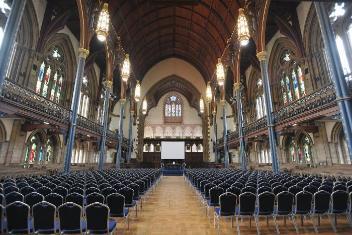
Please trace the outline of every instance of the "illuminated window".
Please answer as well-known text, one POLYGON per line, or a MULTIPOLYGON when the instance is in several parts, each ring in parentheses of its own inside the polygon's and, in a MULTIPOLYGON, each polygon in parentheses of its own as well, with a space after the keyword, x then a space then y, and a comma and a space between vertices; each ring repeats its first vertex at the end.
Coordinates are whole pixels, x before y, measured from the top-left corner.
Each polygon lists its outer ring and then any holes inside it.
POLYGON ((65 76, 64 57, 63 53, 59 47, 53 47, 49 52, 42 63, 40 64, 39 71, 37 77, 36 89, 36 93, 53 101, 59 103, 62 96, 62 89, 63 81, 65 76))
POLYGON ((263 91, 263 86, 261 78, 260 80, 259 78, 257 84, 256 101, 256 118, 257 120, 263 118, 267 113, 265 99, 263 91))
POLYGON ((182 104, 182 100, 178 95, 174 94, 172 94, 166 98, 164 106, 164 121, 167 123, 181 123, 182 121, 182 115, 183 111, 182 104))

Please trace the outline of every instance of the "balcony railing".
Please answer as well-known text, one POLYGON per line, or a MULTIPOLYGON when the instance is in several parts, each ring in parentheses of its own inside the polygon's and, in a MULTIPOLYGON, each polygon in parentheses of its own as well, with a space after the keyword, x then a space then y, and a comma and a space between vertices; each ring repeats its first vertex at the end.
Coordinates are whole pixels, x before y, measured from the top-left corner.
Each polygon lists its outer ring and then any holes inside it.
MULTIPOLYGON (((293 102, 292 102, 276 111, 273 113, 274 121, 276 125, 285 123, 289 121, 289 120, 293 120, 305 114, 310 113, 318 113, 318 112, 334 106, 336 105, 336 95, 334 86, 335 85, 331 84, 318 90, 293 102)), ((257 120, 254 122, 250 123, 244 127, 244 135, 247 136, 258 132, 267 130, 267 121, 265 116, 264 118, 257 120)), ((239 136, 237 131, 231 132, 228 136, 228 141, 231 142, 237 141, 239 136)), ((218 140, 218 146, 220 149, 223 145, 223 140, 222 138, 218 140)))

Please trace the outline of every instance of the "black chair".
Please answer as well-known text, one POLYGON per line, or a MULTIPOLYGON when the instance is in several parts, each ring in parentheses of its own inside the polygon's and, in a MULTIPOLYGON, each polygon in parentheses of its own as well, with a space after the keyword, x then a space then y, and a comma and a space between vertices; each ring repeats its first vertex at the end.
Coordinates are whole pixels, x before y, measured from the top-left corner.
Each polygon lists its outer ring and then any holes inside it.
POLYGON ((19 201, 16 201, 6 206, 7 229, 7 233, 14 234, 30 234, 32 231, 32 225, 30 219, 30 210, 29 206, 24 203, 19 201))
POLYGON ((78 187, 74 187, 74 188, 69 189, 69 194, 74 193, 81 194, 79 195, 84 195, 84 190, 83 189, 78 187))
POLYGON ((82 208, 78 205, 74 203, 70 202, 66 202, 58 208, 59 219, 60 223, 59 229, 60 233, 66 234, 79 233, 81 234, 86 231, 86 223, 83 221, 82 216, 82 208))
POLYGON ((54 193, 51 193, 46 196, 45 197, 45 201, 46 201, 56 206, 57 208, 63 204, 63 200, 64 200, 62 196, 58 194, 54 193))
POLYGON ((117 193, 117 192, 114 188, 110 187, 106 188, 101 191, 101 193, 105 198, 109 195, 113 193, 117 193))
POLYGON ((74 192, 75 193, 68 194, 65 199, 66 202, 72 202, 79 205, 79 206, 83 207, 84 203, 84 199, 83 195, 79 194, 74 192))
POLYGON ((96 192, 95 192, 88 194, 86 197, 86 205, 89 205, 96 202, 103 203, 104 203, 105 199, 104 196, 96 192))
POLYGON ((347 191, 347 187, 345 185, 341 184, 338 184, 333 187, 333 191, 338 191, 339 190, 343 191, 347 191))
POLYGON ((129 230, 129 209, 125 207, 125 198, 123 195, 116 193, 109 195, 106 200, 106 202, 110 209, 110 216, 113 217, 118 217, 125 218, 125 222, 127 223, 129 230))
POLYGON ((16 201, 24 202, 22 201, 24 201, 24 197, 21 193, 14 191, 10 193, 5 196, 5 201, 6 205, 8 205, 16 201))
MULTIPOLYGON (((133 189, 132 189, 128 187, 123 187, 125 188, 120 189, 118 193, 124 196, 125 200, 125 206, 129 208, 132 208, 136 206, 136 202, 133 200, 133 196, 134 194, 133 189)), ((137 207, 135 208, 136 210, 136 217, 137 215, 137 207)))
POLYGON ((13 192, 19 192, 19 189, 14 185, 9 185, 9 186, 4 188, 4 194, 6 195, 13 192))
POLYGON ((43 184, 42 184, 38 182, 34 182, 30 184, 30 186, 37 190, 42 187, 43 187, 43 184))
POLYGON ((272 192, 276 195, 284 191, 285 191, 289 190, 284 186, 280 185, 277 186, 272 189, 272 192))
POLYGON ((228 192, 229 192, 236 195, 238 201, 239 196, 241 193, 241 189, 234 186, 232 186, 225 191, 228 192))
POLYGON ((53 234, 58 232, 59 228, 59 224, 55 221, 56 213, 56 209, 55 205, 45 201, 43 201, 36 204, 32 207, 33 225, 33 229, 35 233, 44 234, 53 234))
POLYGON ((21 187, 20 193, 21 191, 21 194, 25 196, 30 193, 35 192, 37 191, 32 187, 30 186, 26 186, 22 188, 21 187))
POLYGON ((322 185, 318 188, 318 192, 319 191, 323 190, 329 193, 332 193, 332 187, 331 187, 327 185, 322 185))
MULTIPOLYGON (((330 193, 324 190, 320 190, 313 195, 313 203, 311 215, 313 217, 317 217, 318 219, 318 227, 320 224, 320 217, 323 215, 328 215, 330 207, 330 193)), ((318 232, 318 230, 314 220, 314 218, 312 218, 314 229, 317 234, 318 232)))
POLYGON ((94 187, 90 187, 88 188, 87 188, 85 193, 87 194, 85 195, 88 195, 92 193, 100 193, 100 190, 98 188, 94 187))
POLYGON ((240 229, 238 220, 239 216, 242 220, 242 217, 249 217, 250 223, 250 228, 251 226, 251 219, 254 214, 255 210, 256 198, 255 194, 254 194, 250 192, 246 192, 239 195, 239 206, 238 211, 236 215, 236 219, 237 229, 238 234, 240 234, 240 229))
POLYGON ((312 194, 306 191, 302 191, 298 193, 297 192, 295 199, 295 206, 294 215, 300 215, 301 217, 301 226, 303 226, 303 218, 308 215, 311 211, 312 203, 312 194))
MULTIPOLYGON (((293 215, 293 207, 294 199, 295 195, 287 191, 284 191, 276 195, 276 199, 277 205, 274 215, 275 220, 277 221, 277 217, 283 217, 284 219, 284 224, 286 227, 286 218, 287 216, 290 220, 291 219, 297 233, 298 233, 297 225, 296 225, 294 216, 293 215)), ((276 221, 276 227, 277 234, 280 234, 279 227, 278 229, 278 225, 276 221)))
POLYGON ((242 187, 241 193, 249 192, 255 194, 256 194, 256 188, 255 188, 251 186, 247 186, 243 188, 242 187))
POLYGON ((208 201, 207 200, 206 215, 208 215, 208 211, 210 207, 214 207, 214 208, 219 206, 219 196, 225 192, 225 190, 223 188, 216 186, 209 190, 209 197, 210 197, 208 201))
POLYGON ((32 206, 33 206, 38 203, 44 200, 44 196, 36 192, 34 192, 27 194, 24 198, 24 202, 32 208, 32 206))
POLYGON ((38 188, 37 191, 39 193, 45 197, 46 196, 51 193, 52 193, 52 190, 49 188, 45 186, 38 188))
POLYGON ((318 188, 314 186, 310 185, 308 185, 304 187, 303 190, 304 191, 311 193, 313 196, 318 190, 318 188))
MULTIPOLYGON (((260 233, 259 222, 259 218, 262 217, 266 217, 267 221, 267 225, 269 216, 273 216, 274 213, 274 210, 275 196, 273 193, 269 192, 264 192, 258 195, 257 205, 257 208, 254 215, 256 223, 257 232, 258 234, 260 233)), ((276 222, 275 217, 273 217, 275 225, 276 225, 276 222)))
POLYGON ((88 205, 85 210, 86 217, 87 223, 87 231, 91 234, 108 234, 113 232, 116 227, 116 221, 112 219, 110 219, 109 207, 101 203, 95 202, 95 203, 88 205))
POLYGON ((221 217, 231 217, 231 223, 233 228, 233 217, 234 217, 236 213, 237 197, 236 195, 229 192, 225 192, 219 196, 219 207, 215 208, 214 217, 214 226, 216 225, 215 222, 217 219, 217 227, 219 230, 220 226, 220 221, 221 217))
POLYGON ((265 186, 261 186, 263 187, 259 187, 257 190, 257 193, 258 195, 264 192, 271 192, 272 191, 271 187, 265 186))
POLYGON ((59 194, 60 195, 64 198, 67 196, 68 192, 69 191, 65 188, 61 186, 56 187, 53 191, 53 193, 59 194))
POLYGON ((336 228, 337 224, 337 215, 346 215, 346 217, 350 225, 351 225, 351 216, 348 209, 348 204, 349 196, 347 192, 346 191, 338 190, 336 191, 334 191, 331 195, 331 209, 330 214, 333 215, 334 215, 334 221, 331 217, 331 224, 333 229, 335 233, 337 232, 336 228))
POLYGON ((290 187, 289 186, 288 191, 294 195, 295 195, 303 190, 303 188, 296 185, 290 187))

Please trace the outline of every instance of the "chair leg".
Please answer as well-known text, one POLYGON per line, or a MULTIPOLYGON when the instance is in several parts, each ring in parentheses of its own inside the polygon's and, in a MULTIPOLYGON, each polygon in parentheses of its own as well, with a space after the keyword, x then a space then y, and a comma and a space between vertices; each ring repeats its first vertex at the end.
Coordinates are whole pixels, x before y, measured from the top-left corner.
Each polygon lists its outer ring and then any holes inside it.
POLYGON ((304 222, 303 217, 303 215, 300 216, 301 220, 301 226, 303 227, 304 222))
MULTIPOLYGON (((314 216, 312 215, 311 217, 313 226, 314 228, 315 233, 318 233, 318 230, 317 225, 316 225, 314 216)), ((319 215, 316 216, 318 217, 317 220, 319 220, 319 215)))
POLYGON ((233 216, 231 216, 231 226, 233 229, 233 216))
POLYGON ((352 220, 351 215, 348 211, 348 213, 346 213, 346 216, 349 223, 350 227, 352 227, 352 220))
POLYGON ((337 232, 334 220, 335 219, 331 217, 333 216, 329 216, 331 224, 332 227, 334 232, 336 233, 337 232))
POLYGON ((257 234, 259 235, 260 233, 259 224, 259 220, 258 216, 255 216, 254 219, 256 224, 257 234))
POLYGON ((299 230, 295 220, 295 215, 292 215, 291 220, 292 218, 292 222, 295 228, 297 234, 299 234, 299 230))
POLYGON ((273 219, 275 226, 277 234, 280 234, 279 228, 278 227, 277 220, 276 216, 273 216, 273 219))
POLYGON ((251 229, 251 217, 249 217, 249 221, 250 227, 251 229))
POLYGON ((237 231, 238 235, 240 235, 240 229, 238 220, 238 216, 236 216, 236 217, 237 231))

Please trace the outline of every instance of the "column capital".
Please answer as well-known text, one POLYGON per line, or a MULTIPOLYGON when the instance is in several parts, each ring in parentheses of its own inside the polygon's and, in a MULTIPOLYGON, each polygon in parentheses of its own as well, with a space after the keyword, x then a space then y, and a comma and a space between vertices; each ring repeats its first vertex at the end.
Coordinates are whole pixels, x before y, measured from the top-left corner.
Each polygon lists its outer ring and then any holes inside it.
POLYGON ((259 61, 263 61, 267 59, 267 52, 266 51, 262 51, 257 53, 257 57, 259 61))
POLYGON ((120 98, 119 102, 122 104, 124 104, 126 101, 126 99, 124 98, 120 98))
POLYGON ((112 88, 113 82, 109 80, 105 81, 104 84, 105 88, 111 90, 112 88))
POLYGON ((89 54, 89 50, 84 48, 79 48, 78 51, 79 53, 79 57, 86 58, 87 58, 89 54))
POLYGON ((234 90, 234 91, 238 91, 240 88, 240 84, 238 81, 236 84, 235 82, 233 86, 234 90))

